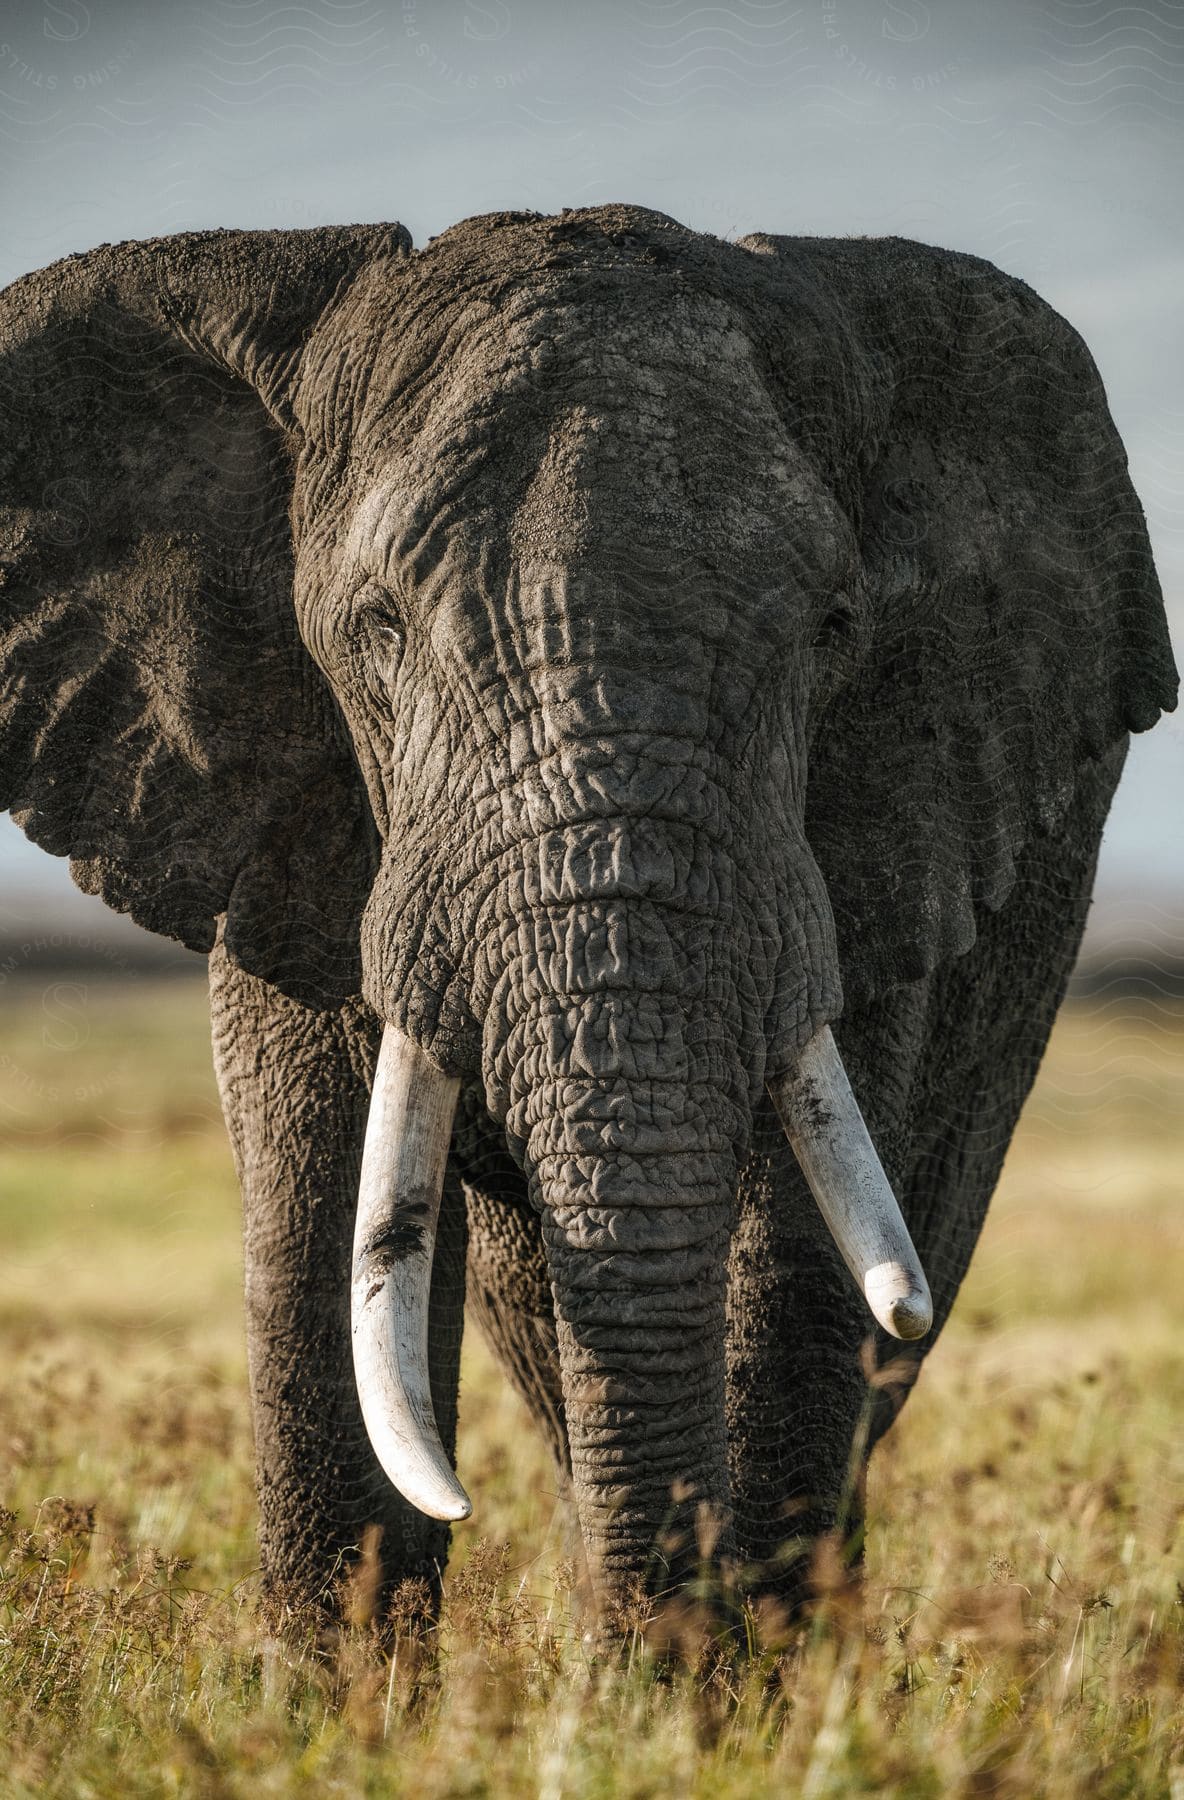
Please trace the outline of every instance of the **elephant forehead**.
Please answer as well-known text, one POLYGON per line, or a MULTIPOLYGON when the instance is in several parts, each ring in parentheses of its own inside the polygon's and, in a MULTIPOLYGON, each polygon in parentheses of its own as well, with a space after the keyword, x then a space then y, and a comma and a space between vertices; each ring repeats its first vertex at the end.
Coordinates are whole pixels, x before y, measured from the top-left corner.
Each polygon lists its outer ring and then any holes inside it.
POLYGON ((424 443, 388 456, 354 502, 347 546, 357 559, 389 570, 431 535, 454 560, 500 545, 525 580, 583 566, 599 580, 612 572, 626 586, 666 578, 683 584, 700 576, 763 587, 786 578, 825 586, 843 579, 853 558, 852 528, 805 452, 788 438, 763 391, 755 390, 742 407, 719 408, 714 419, 674 395, 655 405, 578 402, 541 419, 510 415, 479 432, 453 434, 434 457, 424 443))
POLYGON ((524 282, 515 291, 474 289, 453 300, 439 303, 432 316, 430 338, 402 343, 396 327, 387 329, 378 382, 371 385, 366 404, 377 416, 396 404, 409 374, 421 379, 425 365, 435 369, 430 392, 431 409, 442 417, 494 390, 543 393, 552 388, 567 392, 584 380, 601 390, 615 383, 626 393, 659 391, 677 382, 718 383, 755 374, 754 348, 736 309, 720 296, 685 288, 659 293, 611 279, 598 286, 524 282))
POLYGON ((550 305, 525 311, 510 320, 501 339, 526 379, 565 388, 586 378, 600 385, 616 382, 631 397, 662 396, 680 385, 714 388, 757 380, 753 345, 733 307, 719 297, 686 291, 672 295, 639 297, 609 294, 553 301, 550 305))
POLYGON ((842 579, 852 557, 851 529, 802 445, 792 439, 761 372, 752 342, 725 300, 699 293, 674 294, 658 309, 650 298, 631 311, 612 290, 589 297, 516 295, 495 306, 479 295, 456 308, 438 358, 416 361, 418 380, 399 388, 410 364, 376 369, 358 466, 367 476, 355 486, 349 548, 373 566, 389 568, 410 558, 431 569, 494 552, 491 568, 570 568, 583 558, 599 579, 612 564, 624 582, 666 575, 683 582, 699 574, 763 592, 779 576, 825 586, 842 579))
POLYGON ((626 408, 578 405, 553 419, 513 510, 510 535, 516 557, 524 564, 566 561, 588 551, 619 558, 623 576, 662 570, 685 577, 697 563, 718 568, 721 556, 738 575, 742 559, 770 553, 779 567, 799 537, 826 526, 834 510, 814 468, 785 435, 759 388, 742 408, 717 405, 714 417, 669 395, 649 406, 642 399, 626 408))
MULTIPOLYGON (((663 300, 610 288, 592 294, 543 289, 491 296, 480 292, 438 306, 425 329, 401 334, 388 322, 370 349, 364 400, 356 423, 355 444, 374 467, 391 454, 421 465, 420 474, 442 463, 463 463, 474 451, 493 449, 508 462, 539 436, 560 428, 561 422, 595 417, 615 421, 617 441, 642 446, 697 421, 701 446, 708 448, 702 426, 747 417, 750 431, 775 435, 777 419, 759 372, 754 347, 734 310, 718 297, 689 292, 670 295, 663 300)), ((324 384, 341 393, 340 371, 333 369, 324 384)))

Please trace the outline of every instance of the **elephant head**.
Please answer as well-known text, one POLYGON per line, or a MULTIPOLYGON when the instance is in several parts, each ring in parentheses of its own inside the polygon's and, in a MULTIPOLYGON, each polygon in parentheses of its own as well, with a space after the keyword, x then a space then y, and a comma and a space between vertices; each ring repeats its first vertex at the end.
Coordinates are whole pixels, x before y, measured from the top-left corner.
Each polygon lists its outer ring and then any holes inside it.
POLYGON ((437 1517, 468 1509, 436 1437, 424 1364, 432 1234, 459 1079, 473 1076, 528 1176, 550 1262, 576 1498, 587 1543, 610 1588, 637 1578, 672 1504, 726 1506, 724 1280, 737 1171, 766 1085, 835 1238, 884 1328, 914 1337, 930 1322, 926 1284, 829 1034, 845 1000, 916 980, 971 947, 981 915, 1006 904, 1023 844, 1065 815, 1079 770, 1173 703, 1174 672, 1140 510, 1091 360, 1073 332, 1026 288, 983 262, 900 241, 712 240, 644 209, 606 207, 552 218, 506 213, 463 223, 415 254, 401 227, 199 235, 99 249, 16 284, 0 303, 4 668, 0 796, 39 844, 71 857, 78 882, 149 927, 208 950, 218 925, 241 967, 316 1007, 359 991, 386 1024, 364 1161, 353 1296, 359 1386, 373 1443, 396 1485, 437 1517))

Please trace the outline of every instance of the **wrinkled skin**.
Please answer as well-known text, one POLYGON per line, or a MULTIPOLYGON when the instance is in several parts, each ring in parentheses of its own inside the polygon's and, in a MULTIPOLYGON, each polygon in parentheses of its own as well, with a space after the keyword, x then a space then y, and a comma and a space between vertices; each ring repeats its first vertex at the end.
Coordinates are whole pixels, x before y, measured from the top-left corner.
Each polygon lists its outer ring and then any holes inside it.
POLYGON ((1072 331, 1026 288, 981 261, 899 241, 711 240, 639 208, 609 207, 549 219, 508 213, 465 222, 415 254, 399 227, 201 236, 101 249, 24 280, 2 298, 5 683, 0 729, 1 800, 108 903, 210 955, 215 1058, 245 1201, 247 1311, 265 1578, 280 1605, 320 1600, 371 1524, 380 1525, 383 1580, 440 1579, 448 1532, 399 1500, 367 1445, 351 1371, 347 1295, 360 1144, 380 1026, 392 1021, 463 1085, 433 1277, 431 1365, 437 1419, 451 1451, 464 1295, 568 1474, 602 1613, 678 1587, 707 1547, 750 1591, 800 1601, 816 1541, 836 1529, 857 1550, 864 1464, 951 1307, 1077 950, 1104 818, 1128 739, 1174 703, 1175 678, 1141 514, 1093 364, 1072 331), (815 1209, 764 1090, 829 1021, 934 1291, 935 1331, 905 1350, 875 1328, 815 1209))

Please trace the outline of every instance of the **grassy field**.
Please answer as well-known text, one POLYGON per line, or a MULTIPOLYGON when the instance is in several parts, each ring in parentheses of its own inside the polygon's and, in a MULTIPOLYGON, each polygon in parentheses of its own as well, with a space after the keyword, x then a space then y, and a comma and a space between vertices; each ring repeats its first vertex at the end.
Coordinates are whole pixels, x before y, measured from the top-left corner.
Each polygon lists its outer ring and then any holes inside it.
POLYGON ((778 1660, 768 1653, 730 1684, 656 1678, 639 1651, 621 1672, 591 1670, 582 1644, 573 1540, 542 1453, 474 1335, 466 1348, 461 1470, 478 1516, 458 1533, 435 1677, 407 1641, 384 1663, 358 1629, 328 1665, 271 1642, 258 1623, 235 1188, 210 1073, 203 987, 178 981, 56 982, 4 977, 0 1034, 0 1796, 457 1796, 934 1796, 1184 1796, 1184 1331, 1184 1219, 1179 1192, 1184 1133, 1184 1010, 1111 1004, 1066 1012, 1015 1146, 971 1280, 900 1424, 873 1467, 868 1578, 862 1611, 827 1612, 778 1660))

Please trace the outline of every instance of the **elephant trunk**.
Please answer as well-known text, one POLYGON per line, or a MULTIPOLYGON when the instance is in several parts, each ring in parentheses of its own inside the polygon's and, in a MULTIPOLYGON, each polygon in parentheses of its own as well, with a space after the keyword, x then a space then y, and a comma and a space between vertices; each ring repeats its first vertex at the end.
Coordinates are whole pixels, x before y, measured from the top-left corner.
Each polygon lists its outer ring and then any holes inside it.
MULTIPOLYGON (((683 1586, 697 1552, 696 1523, 706 1515, 721 1549, 727 1549, 728 1478, 725 1421, 725 1277, 734 1163, 730 1150, 639 1152, 638 1140, 650 1127, 643 1117, 623 1135, 624 1142, 590 1159, 579 1151, 579 1131, 563 1132, 539 1160, 537 1178, 554 1300, 574 1491, 594 1581, 603 1605, 626 1605, 642 1588, 655 1595, 683 1586)), ((688 1083, 683 1089, 688 1111, 699 1111, 688 1083)))
MULTIPOLYGON (((722 792, 714 759, 650 733, 566 743, 557 732, 543 760, 532 742, 512 780, 465 796, 478 810, 483 860, 422 880, 429 853, 386 858, 368 910, 368 995, 390 1023, 374 1103, 384 1122, 368 1141, 355 1270, 355 1351, 366 1416, 388 1474, 411 1500, 442 1518, 468 1511, 432 1425, 424 1348, 434 1215, 455 1088, 440 1071, 480 1059, 487 1103, 525 1169, 542 1227, 553 1293, 575 1496, 601 1599, 611 1608, 639 1590, 682 1586, 707 1524, 718 1554, 727 1554, 728 1483, 725 1414, 726 1271, 737 1174, 769 1056, 784 1075, 774 1093, 803 1168, 842 1249, 882 1320, 909 1336, 926 1323, 924 1283, 836 1057, 802 1054, 841 1005, 827 898, 773 758, 761 807, 722 792), (383 1435, 383 1407, 395 1406, 394 1429, 383 1435), (432 1122, 412 1145, 418 1115, 432 1122)), ((646 688, 631 703, 638 714, 659 716, 659 699, 646 688)), ((561 717, 566 730, 581 712, 573 697, 561 717)))
POLYGON ((699 931, 697 955, 680 955, 697 935, 685 917, 643 898, 616 896, 600 903, 578 902, 542 918, 505 968, 500 1017, 509 1028, 494 1060, 493 1087, 504 1100, 507 1131, 520 1150, 541 1219, 555 1308, 574 1492, 594 1582, 603 1608, 616 1612, 643 1589, 658 1594, 685 1584, 709 1517, 714 1550, 726 1551, 728 1488, 725 1419, 725 1276, 738 1153, 747 1137, 749 1074, 738 1046, 730 942, 715 920, 699 931))

